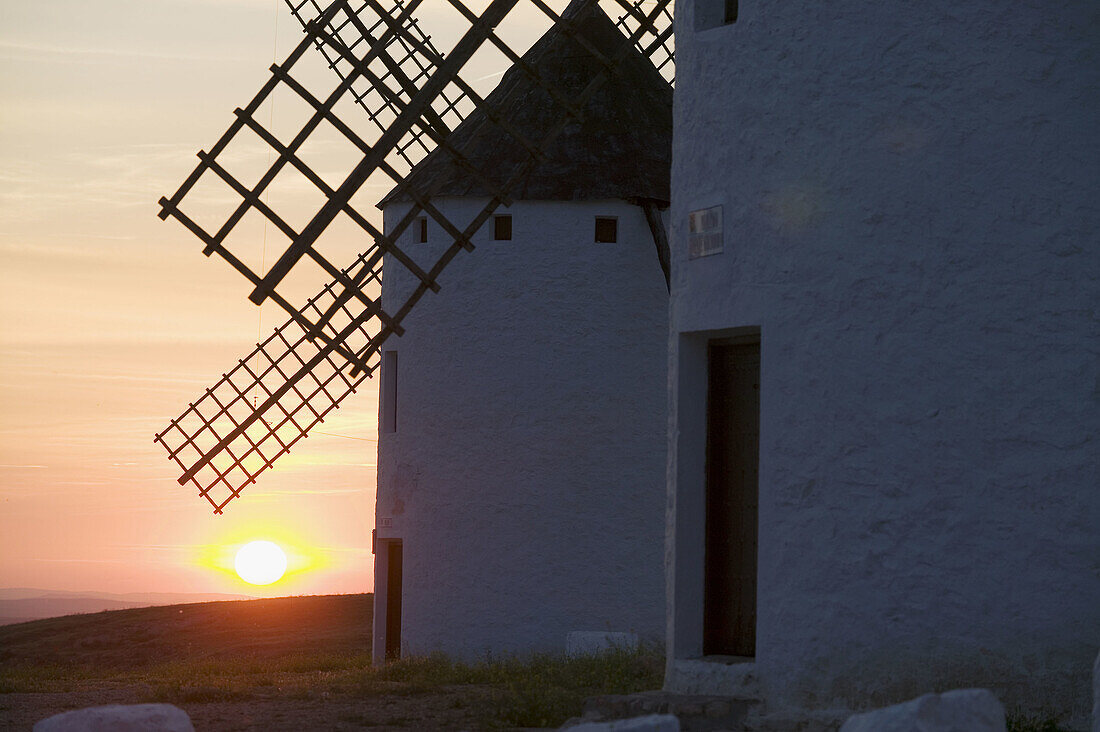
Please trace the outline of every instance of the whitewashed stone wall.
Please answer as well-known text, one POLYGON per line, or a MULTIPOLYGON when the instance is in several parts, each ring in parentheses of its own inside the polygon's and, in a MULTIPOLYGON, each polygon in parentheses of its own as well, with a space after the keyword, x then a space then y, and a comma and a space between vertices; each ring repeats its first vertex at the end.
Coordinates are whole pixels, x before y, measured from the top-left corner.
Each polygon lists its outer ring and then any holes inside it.
POLYGON ((669 688, 691 686, 691 657, 701 654, 702 407, 700 350, 709 331, 759 325, 762 334, 758 647, 753 671, 770 706, 864 708, 958 686, 982 686, 995 691, 1008 707, 1045 706, 1087 719, 1089 668, 1100 640, 1100 491, 1097 484, 1097 317, 1100 54, 1100 6, 1088 0, 1002 3, 742 0, 737 23, 694 33, 696 0, 677 3, 677 74, 672 212, 673 273, 671 382, 669 688), (724 253, 689 261, 686 250, 688 211, 721 204, 725 218, 724 253))
MULTIPOLYGON (((493 241, 491 220, 474 239, 476 251, 459 254, 439 279, 441 292, 425 296, 404 322, 407 333, 384 344, 398 351, 398 432, 380 434, 377 515, 393 523, 377 533, 404 541, 403 641, 407 654, 441 651, 461 657, 539 650, 564 651, 568 631, 630 631, 651 640, 663 634, 664 600, 663 566, 667 404, 667 292, 650 232, 640 208, 621 202, 518 202, 498 212, 513 215, 513 241, 493 241), (618 216, 619 243, 594 244, 594 216, 618 216)), ((383 299, 388 306, 413 283, 408 271, 387 261, 383 299)), ((469 221, 485 201, 444 198, 432 201, 455 222, 469 221)), ((404 251, 437 255, 450 241, 433 222, 427 244, 408 244, 404 251)), ((387 230, 405 210, 401 203, 386 209, 387 230)))

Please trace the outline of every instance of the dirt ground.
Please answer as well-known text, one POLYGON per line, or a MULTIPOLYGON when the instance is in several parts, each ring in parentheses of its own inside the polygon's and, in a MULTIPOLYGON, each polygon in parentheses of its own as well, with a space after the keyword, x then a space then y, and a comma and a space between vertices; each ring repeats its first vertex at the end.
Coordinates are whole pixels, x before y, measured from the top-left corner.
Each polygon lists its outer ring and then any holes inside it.
MULTIPOLYGON (((488 691, 464 686, 430 693, 400 694, 356 698, 348 696, 319 694, 314 698, 286 698, 275 691, 246 700, 206 702, 177 702, 190 716, 197 731, 212 730, 230 732, 248 730, 432 730, 474 730, 486 727, 480 706, 488 701, 488 691)), ((61 692, 0 694, 0 730, 30 730, 36 721, 64 711, 103 704, 130 704, 147 702, 148 688, 139 686, 109 686, 91 684, 80 690, 61 692)))

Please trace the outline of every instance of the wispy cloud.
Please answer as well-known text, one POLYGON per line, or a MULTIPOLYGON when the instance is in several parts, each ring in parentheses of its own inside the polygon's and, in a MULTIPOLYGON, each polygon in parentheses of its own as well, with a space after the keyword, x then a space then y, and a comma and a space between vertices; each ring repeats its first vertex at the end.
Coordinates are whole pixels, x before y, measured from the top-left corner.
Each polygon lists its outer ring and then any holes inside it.
POLYGON ((313 548, 320 552, 336 554, 348 554, 363 555, 371 553, 370 547, 343 547, 319 546, 313 548))
POLYGON ((255 491, 249 495, 253 498, 268 498, 291 495, 332 495, 355 494, 367 493, 368 489, 364 487, 358 488, 352 488, 309 489, 285 489, 265 490, 255 491))
MULTIPOLYGON (((371 442, 378 442, 377 438, 368 438, 339 434, 317 430, 312 430, 310 434, 317 434, 341 438, 371 442)), ((372 464, 371 467, 375 467, 372 464)))
POLYGON ((48 467, 44 465, 38 465, 30 464, 26 465, 12 464, 0 464, 0 469, 45 469, 48 467))
POLYGON ((76 563, 99 564, 119 564, 124 562, 121 560, 101 559, 79 558, 31 558, 29 561, 49 563, 76 563))
POLYGON ((98 58, 111 59, 115 58, 130 59, 134 58, 182 61, 220 61, 241 60, 233 57, 180 53, 171 53, 133 49, 57 46, 48 44, 20 42, 0 40, 0 53, 23 55, 42 55, 63 57, 98 58))
MULTIPOLYGON (((91 380, 150 383, 176 385, 183 383, 192 383, 204 386, 209 385, 210 379, 191 378, 184 376, 167 375, 163 376, 143 376, 127 374, 90 373, 72 372, 53 372, 53 377, 77 380, 91 380)), ((140 417, 141 421, 148 417, 140 417)))
POLYGON ((210 544, 204 544, 178 543, 174 544, 160 543, 126 543, 124 544, 114 544, 110 546, 120 548, 143 549, 179 550, 180 549, 194 549, 207 548, 218 545, 210 544))

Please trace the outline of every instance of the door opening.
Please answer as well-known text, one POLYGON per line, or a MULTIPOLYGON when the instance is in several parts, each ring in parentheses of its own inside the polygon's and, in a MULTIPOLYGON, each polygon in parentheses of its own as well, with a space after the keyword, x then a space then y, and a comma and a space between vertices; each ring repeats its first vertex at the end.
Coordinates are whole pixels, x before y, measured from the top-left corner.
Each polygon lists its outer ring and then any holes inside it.
POLYGON ((757 568, 760 338, 756 335, 710 341, 707 350, 708 378, 707 399, 705 552, 703 651, 705 655, 755 657, 757 568))
POLYGON ((402 542, 392 540, 387 542, 387 583, 386 606, 385 635, 385 660, 393 660, 401 657, 401 611, 402 589, 402 542))

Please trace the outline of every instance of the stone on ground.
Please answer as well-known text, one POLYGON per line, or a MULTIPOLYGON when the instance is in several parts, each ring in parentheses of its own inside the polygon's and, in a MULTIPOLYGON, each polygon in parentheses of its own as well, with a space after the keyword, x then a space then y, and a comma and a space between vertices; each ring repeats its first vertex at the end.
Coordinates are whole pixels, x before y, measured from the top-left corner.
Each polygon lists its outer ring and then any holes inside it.
POLYGON ((194 728, 187 713, 175 706, 168 704, 139 704, 135 705, 113 705, 84 708, 55 715, 37 722, 33 727, 33 732, 194 732, 194 728))
POLYGON ((678 719, 672 715, 650 715, 646 716, 608 722, 584 722, 571 726, 566 726, 562 728, 573 732, 680 732, 680 725, 678 719))
POLYGON ((638 634, 626 632, 586 631, 574 631, 567 633, 566 644, 566 654, 572 656, 593 655, 612 650, 636 650, 639 644, 638 634))
POLYGON ((1006 724, 1003 706, 990 691, 982 689, 962 689, 939 694, 927 694, 907 702, 850 717, 841 728, 840 732, 1005 732, 1006 724))

